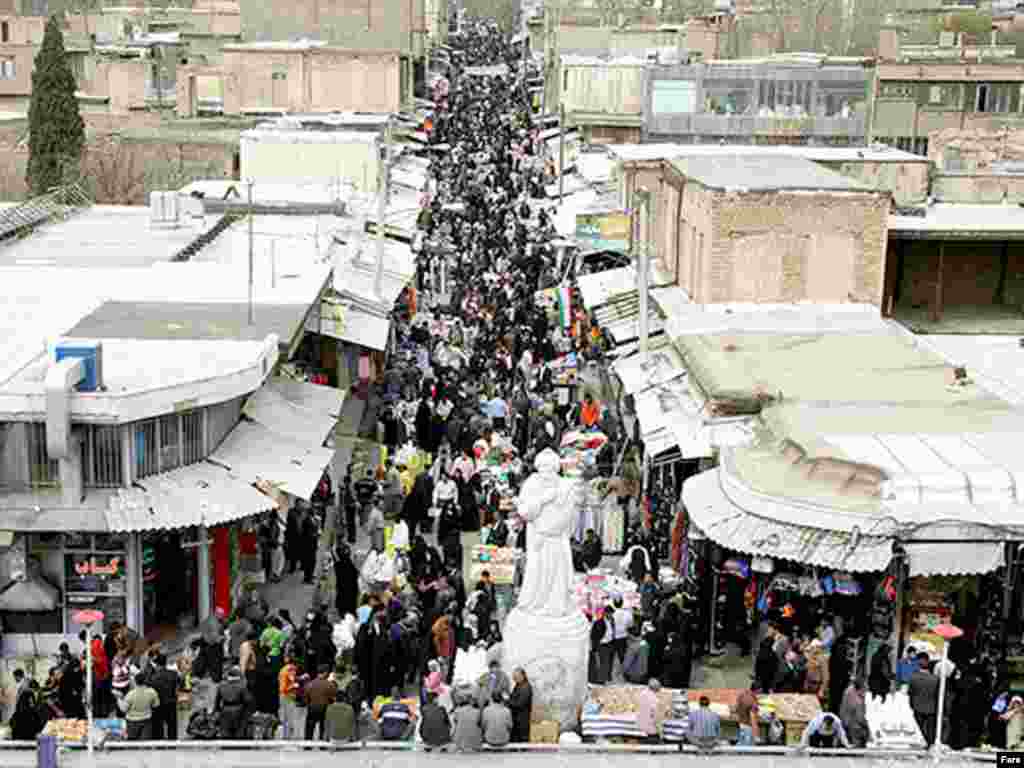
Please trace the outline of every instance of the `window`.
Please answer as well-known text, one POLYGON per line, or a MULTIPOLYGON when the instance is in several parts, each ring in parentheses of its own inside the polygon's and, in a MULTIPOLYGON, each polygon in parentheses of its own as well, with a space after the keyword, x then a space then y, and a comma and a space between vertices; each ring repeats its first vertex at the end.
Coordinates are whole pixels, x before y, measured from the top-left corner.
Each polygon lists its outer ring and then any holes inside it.
POLYGON ((29 476, 30 484, 34 487, 57 487, 59 483, 59 462, 48 457, 46 445, 46 423, 31 422, 26 425, 26 433, 29 462, 29 476))
POLYGON ((13 451, 11 444, 11 424, 0 422, 0 489, 9 489, 14 479, 11 475, 9 464, 10 459, 14 457, 9 456, 9 451, 13 451))
POLYGON ((975 103, 975 111, 982 113, 1006 113, 1011 111, 1013 92, 1016 84, 994 83, 980 83, 977 87, 975 103))
POLYGON ((181 466, 181 446, 179 440, 179 414, 171 414, 160 417, 160 471, 165 472, 181 466))
POLYGON ((207 417, 208 425, 208 431, 207 454, 213 453, 220 445, 229 432, 237 425, 240 419, 243 399, 239 398, 209 408, 207 417))
POLYGON ((273 81, 283 81, 287 80, 287 72, 273 72, 271 76, 273 81))
POLYGON ((181 414, 181 427, 183 435, 184 465, 200 462, 204 457, 203 442, 203 411, 193 411, 181 414))
POLYGON ((928 104, 932 106, 956 107, 960 106, 960 84, 933 84, 928 86, 928 104))
POLYGON ((6 43, 10 41, 10 27, 8 21, 0 22, 0 42, 6 43))
POLYGON ((154 419, 136 424, 135 429, 135 475, 137 479, 159 473, 157 451, 157 426, 154 419))
POLYGON ((120 427, 115 426, 91 425, 87 427, 85 445, 86 452, 85 471, 85 483, 87 487, 98 488, 114 488, 122 486, 122 452, 120 427))
POLYGON ((13 80, 16 76, 16 71, 15 60, 12 58, 4 58, 0 60, 0 79, 9 80, 13 80))
POLYGON ((910 82, 881 82, 879 90, 879 97, 884 98, 907 99, 913 99, 916 87, 914 83, 910 82))

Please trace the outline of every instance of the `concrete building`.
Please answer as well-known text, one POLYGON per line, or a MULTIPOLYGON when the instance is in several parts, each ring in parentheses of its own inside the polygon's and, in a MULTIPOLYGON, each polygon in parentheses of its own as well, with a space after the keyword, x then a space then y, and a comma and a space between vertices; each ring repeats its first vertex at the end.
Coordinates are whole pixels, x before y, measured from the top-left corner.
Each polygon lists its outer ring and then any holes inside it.
POLYGON ((881 32, 879 60, 876 65, 870 137, 925 156, 929 155, 929 136, 933 131, 962 130, 988 130, 1021 124, 1021 114, 1024 109, 1021 91, 1024 86, 1024 62, 1016 59, 1014 46, 963 45, 954 33, 944 33, 940 45, 908 46, 901 43, 901 30, 888 28, 881 32))
POLYGON ((966 130, 950 129, 932 132, 929 136, 929 158, 934 164, 932 191, 935 201, 952 203, 1019 203, 1024 201, 1024 132, 1008 127, 996 130, 966 130))
POLYGON ((677 283, 698 303, 769 302, 867 303, 881 305, 890 194, 862 185, 804 159, 783 156, 759 157, 737 155, 729 157, 681 157, 666 163, 665 182, 659 202, 664 224, 657 242, 664 270, 675 275, 677 283))
POLYGON ((224 46, 222 67, 203 66, 182 68, 178 79, 177 112, 182 117, 194 116, 199 108, 202 81, 211 79, 220 83, 224 115, 273 114, 345 111, 387 113, 397 112, 413 103, 413 59, 398 49, 337 48, 318 40, 302 40, 294 42, 258 42, 224 46))
POLYGON ((854 146, 864 144, 872 73, 863 60, 800 54, 776 56, 759 60, 714 61, 684 67, 650 67, 644 81, 643 133, 645 140, 693 143, 725 141, 760 144, 819 144, 827 146, 854 146))
POLYGON ((326 185, 347 183, 359 192, 373 193, 378 189, 383 145, 378 135, 373 133, 350 131, 317 131, 285 130, 269 127, 243 132, 241 139, 241 177, 259 183, 281 183, 314 182, 326 185))

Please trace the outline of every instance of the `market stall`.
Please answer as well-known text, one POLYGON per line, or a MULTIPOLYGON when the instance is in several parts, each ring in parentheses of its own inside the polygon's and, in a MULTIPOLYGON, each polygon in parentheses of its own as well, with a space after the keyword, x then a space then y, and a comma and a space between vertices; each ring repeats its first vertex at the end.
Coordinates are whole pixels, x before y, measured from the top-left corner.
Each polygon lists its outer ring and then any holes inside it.
MULTIPOLYGON (((807 694, 771 694, 758 697, 760 720, 766 728, 774 720, 778 720, 784 727, 786 744, 791 746, 799 743, 807 724, 822 711, 817 697, 807 694)), ((734 713, 741 689, 704 689, 687 691, 688 706, 690 710, 698 706, 701 697, 707 696, 710 701, 710 708, 719 715, 723 725, 722 738, 734 738, 738 725, 734 713)), ((671 741, 681 741, 687 729, 687 718, 672 718, 663 723, 664 739, 671 741)))

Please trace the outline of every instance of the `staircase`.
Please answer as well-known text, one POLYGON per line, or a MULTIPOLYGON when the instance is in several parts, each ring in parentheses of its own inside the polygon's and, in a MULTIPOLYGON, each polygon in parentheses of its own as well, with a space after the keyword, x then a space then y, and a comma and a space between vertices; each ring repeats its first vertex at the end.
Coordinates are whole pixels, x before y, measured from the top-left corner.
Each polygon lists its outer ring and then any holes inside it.
POLYGON ((92 206, 93 202, 78 183, 72 183, 54 189, 42 195, 26 201, 0 212, 0 241, 10 240, 27 234, 39 226, 53 221, 64 220, 79 212, 92 206))

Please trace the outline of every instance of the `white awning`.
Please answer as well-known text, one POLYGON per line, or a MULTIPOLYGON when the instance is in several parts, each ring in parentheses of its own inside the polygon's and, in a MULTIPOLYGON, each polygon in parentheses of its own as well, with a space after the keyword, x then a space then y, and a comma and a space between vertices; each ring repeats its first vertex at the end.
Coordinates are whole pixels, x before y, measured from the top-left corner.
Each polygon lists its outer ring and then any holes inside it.
POLYGON ((695 526, 705 535, 720 545, 749 555, 766 556, 832 569, 856 572, 877 572, 885 569, 892 558, 892 538, 865 536, 855 533, 797 525, 753 514, 734 502, 719 483, 719 468, 687 478, 683 487, 683 501, 695 526))
POLYGON ((208 462, 202 462, 137 480, 132 489, 120 489, 110 500, 107 512, 107 522, 111 532, 131 532, 167 530, 199 525, 214 526, 256 515, 275 506, 271 500, 252 486, 246 478, 208 462))
POLYGON ((626 394, 634 394, 670 381, 687 374, 681 355, 670 343, 661 343, 654 349, 649 349, 648 361, 645 365, 638 354, 618 360, 611 365, 621 381, 626 394))
POLYGON ((688 385, 687 377, 680 376, 667 382, 647 389, 634 396, 636 414, 639 421, 642 438, 646 443, 651 436, 666 430, 685 459, 712 457, 715 448, 745 444, 753 438, 752 418, 713 420, 706 416, 703 405, 692 393, 688 385))
POLYGON ((578 276, 576 282, 585 307, 588 310, 606 303, 614 295, 631 291, 636 289, 636 273, 632 266, 617 268, 591 274, 578 276))
POLYGON ((249 397, 243 409, 245 415, 273 432, 290 437, 299 443, 313 447, 321 447, 336 425, 344 396, 338 389, 278 377, 267 382, 249 397))
POLYGON ((321 321, 321 334, 335 338, 359 346, 378 351, 386 351, 390 332, 390 320, 354 306, 350 306, 344 313, 344 321, 340 323, 335 320, 321 321))
POLYGON ((221 445, 211 456, 211 460, 226 467, 249 483, 264 481, 295 497, 308 500, 312 495, 325 469, 331 462, 334 453, 333 449, 304 445, 287 436, 272 431, 257 422, 242 421, 230 432, 221 445))
POLYGON ((907 554, 910 577, 926 577, 940 575, 964 575, 987 574, 1005 565, 1005 550, 1003 542, 981 543, 951 543, 929 543, 905 544, 904 548, 907 554))

